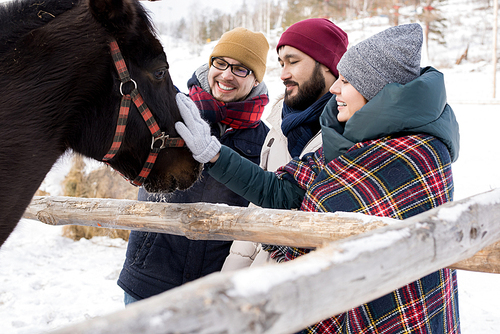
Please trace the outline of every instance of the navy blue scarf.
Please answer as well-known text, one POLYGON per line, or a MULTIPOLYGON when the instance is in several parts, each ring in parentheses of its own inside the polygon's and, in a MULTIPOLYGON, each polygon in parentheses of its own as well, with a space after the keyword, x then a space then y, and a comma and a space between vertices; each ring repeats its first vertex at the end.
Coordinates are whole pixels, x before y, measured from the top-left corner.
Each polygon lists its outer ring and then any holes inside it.
POLYGON ((283 103, 282 118, 281 128, 283 133, 288 139, 288 148, 289 152, 292 157, 298 157, 305 146, 320 129, 319 118, 325 105, 333 95, 328 92, 306 109, 304 110, 297 110, 290 107, 283 103))

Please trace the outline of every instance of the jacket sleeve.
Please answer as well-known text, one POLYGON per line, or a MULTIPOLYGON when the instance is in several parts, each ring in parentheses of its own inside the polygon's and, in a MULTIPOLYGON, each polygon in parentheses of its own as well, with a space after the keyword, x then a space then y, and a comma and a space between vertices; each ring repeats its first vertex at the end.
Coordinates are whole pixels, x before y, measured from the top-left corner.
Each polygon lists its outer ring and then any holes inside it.
POLYGON ((274 173, 265 171, 257 165, 242 157, 230 148, 223 145, 218 160, 213 164, 206 166, 209 174, 234 192, 260 207, 278 209, 290 209, 299 208, 306 192, 296 184, 287 180, 278 178, 274 173))

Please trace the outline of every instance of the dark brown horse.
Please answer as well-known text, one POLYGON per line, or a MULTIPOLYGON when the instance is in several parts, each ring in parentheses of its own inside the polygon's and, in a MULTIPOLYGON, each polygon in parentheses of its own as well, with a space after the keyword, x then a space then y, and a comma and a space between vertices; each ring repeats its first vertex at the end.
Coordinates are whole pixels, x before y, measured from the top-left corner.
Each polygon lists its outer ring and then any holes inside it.
POLYGON ((160 43, 155 36, 148 16, 142 6, 135 0, 25 0, 0 5, 0 92, 1 96, 0 119, 0 246, 16 225, 45 176, 58 158, 69 149, 97 160, 106 159, 109 165, 137 184, 143 183, 147 191, 169 191, 188 188, 199 176, 201 166, 193 160, 190 152, 184 147, 166 147, 160 151, 159 145, 169 142, 163 138, 177 136, 173 123, 181 119, 175 101, 176 90, 169 76, 166 56, 160 43), (127 120, 120 118, 121 125, 117 129, 122 93, 133 98, 127 120), (124 72, 125 66, 131 77, 120 78, 119 72, 124 72))

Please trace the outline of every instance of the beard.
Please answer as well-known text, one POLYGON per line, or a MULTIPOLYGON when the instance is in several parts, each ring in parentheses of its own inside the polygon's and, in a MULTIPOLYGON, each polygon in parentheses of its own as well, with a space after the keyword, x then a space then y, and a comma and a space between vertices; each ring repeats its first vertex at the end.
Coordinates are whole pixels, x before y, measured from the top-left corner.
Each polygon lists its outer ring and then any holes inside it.
POLYGON ((307 81, 300 85, 296 82, 289 80, 284 82, 285 85, 289 84, 293 84, 297 86, 298 90, 296 96, 290 97, 287 91, 285 91, 284 101, 286 105, 294 109, 299 110, 305 110, 315 102, 322 96, 326 86, 324 76, 321 71, 319 62, 316 62, 315 67, 311 76, 307 81))

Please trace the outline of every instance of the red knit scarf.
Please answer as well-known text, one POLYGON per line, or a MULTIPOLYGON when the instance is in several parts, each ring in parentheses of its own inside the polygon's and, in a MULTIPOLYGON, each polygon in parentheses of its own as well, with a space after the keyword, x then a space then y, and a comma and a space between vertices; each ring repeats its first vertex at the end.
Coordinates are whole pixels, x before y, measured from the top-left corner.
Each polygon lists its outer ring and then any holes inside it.
POLYGON ((263 94, 243 101, 231 102, 226 103, 216 100, 212 95, 205 91, 200 86, 192 85, 189 91, 189 95, 200 110, 204 118, 212 122, 220 122, 229 126, 234 129, 253 128, 258 126, 265 107, 269 101, 267 94, 263 94))

